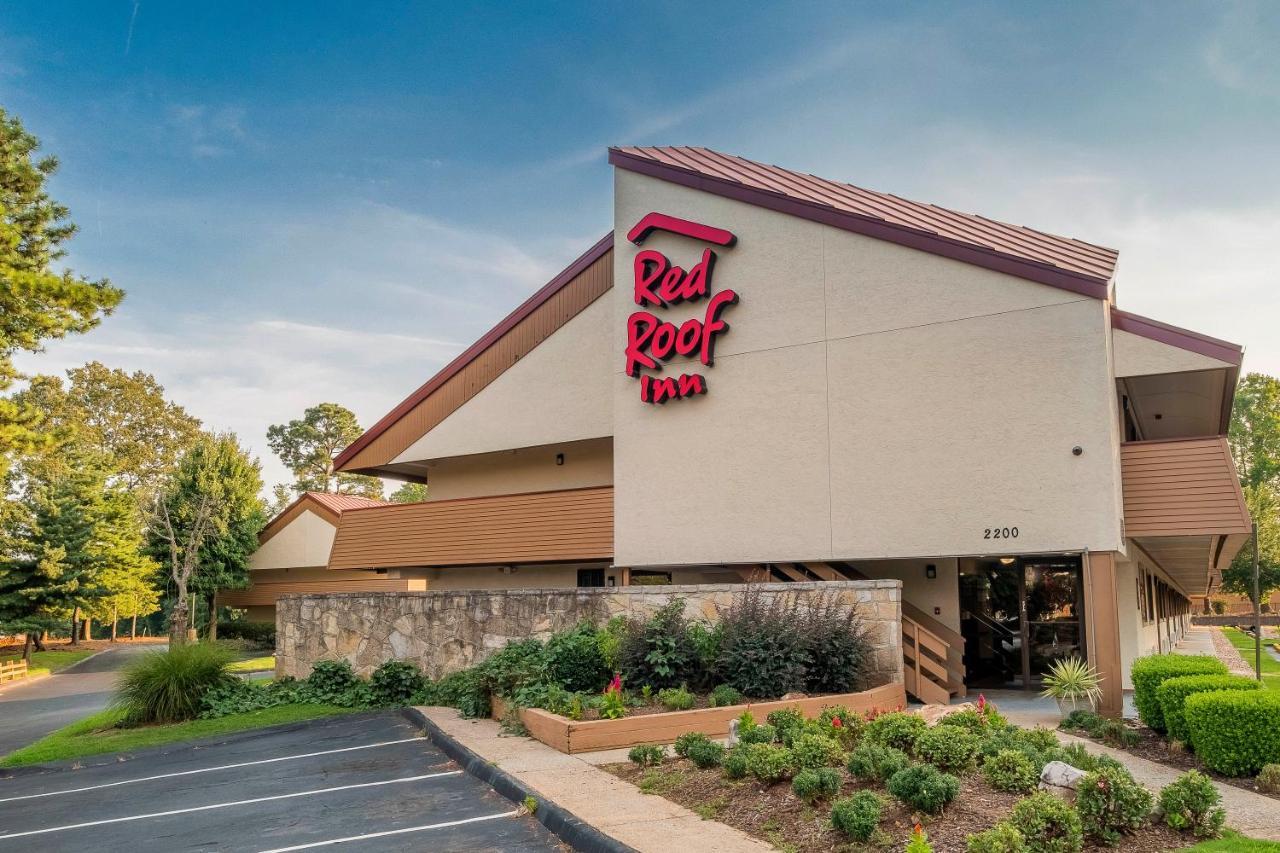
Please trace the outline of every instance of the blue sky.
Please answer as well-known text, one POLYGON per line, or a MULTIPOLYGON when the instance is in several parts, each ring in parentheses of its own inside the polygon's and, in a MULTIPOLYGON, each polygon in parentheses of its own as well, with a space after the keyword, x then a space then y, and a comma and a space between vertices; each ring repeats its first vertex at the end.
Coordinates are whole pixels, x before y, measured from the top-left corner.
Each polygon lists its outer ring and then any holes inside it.
POLYGON ((269 483, 287 477, 265 446, 265 428, 323 400, 341 401, 369 425, 611 227, 611 174, 604 158, 608 144, 699 144, 1115 247, 1121 250, 1120 306, 1247 345, 1246 368, 1280 374, 1280 264, 1280 2, 1041 3, 519 4, 148 2, 8 2, 0 19, 0 105, 20 116, 64 164, 52 187, 81 227, 67 262, 84 275, 109 277, 130 293, 123 308, 98 330, 18 362, 27 371, 56 372, 90 359, 154 373, 176 399, 212 427, 234 430, 262 457, 269 483))

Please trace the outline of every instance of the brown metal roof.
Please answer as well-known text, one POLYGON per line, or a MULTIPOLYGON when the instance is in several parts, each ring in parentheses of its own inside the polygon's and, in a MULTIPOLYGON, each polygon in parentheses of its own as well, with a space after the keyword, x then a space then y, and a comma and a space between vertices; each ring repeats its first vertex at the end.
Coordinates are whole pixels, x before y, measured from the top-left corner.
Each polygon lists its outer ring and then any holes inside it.
POLYGON ((329 569, 453 566, 608 560, 613 556, 613 487, 592 488, 423 502, 353 510, 342 514, 330 555, 329 569))
POLYGON ((345 510, 391 505, 386 501, 367 498, 360 496, 322 492, 307 492, 306 495, 340 514, 345 510))
POLYGON ((862 188, 698 147, 611 147, 610 162, 616 166, 713 193, 954 258, 1100 298, 1106 298, 1118 255, 1116 250, 862 188))
POLYGON ((305 511, 311 510, 319 517, 336 526, 343 511, 351 509, 387 505, 387 502, 349 495, 307 491, 302 493, 299 497, 266 523, 259 534, 259 545, 263 544, 282 530, 305 511))

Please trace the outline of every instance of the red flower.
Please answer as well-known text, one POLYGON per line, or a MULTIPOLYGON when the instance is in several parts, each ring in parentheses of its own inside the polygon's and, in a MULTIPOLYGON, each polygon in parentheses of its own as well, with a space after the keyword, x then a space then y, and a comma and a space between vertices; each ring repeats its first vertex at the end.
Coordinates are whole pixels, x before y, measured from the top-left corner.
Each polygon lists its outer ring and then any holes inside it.
POLYGON ((842 720, 837 716, 832 718, 831 723, 833 727, 839 728, 843 726, 842 720))
POLYGON ((984 712, 986 705, 985 695, 980 694, 978 698, 977 704, 977 708, 979 712, 984 712))
POLYGON ((615 673, 611 681, 605 691, 606 693, 615 692, 622 692, 622 685, 621 678, 619 673, 615 673))

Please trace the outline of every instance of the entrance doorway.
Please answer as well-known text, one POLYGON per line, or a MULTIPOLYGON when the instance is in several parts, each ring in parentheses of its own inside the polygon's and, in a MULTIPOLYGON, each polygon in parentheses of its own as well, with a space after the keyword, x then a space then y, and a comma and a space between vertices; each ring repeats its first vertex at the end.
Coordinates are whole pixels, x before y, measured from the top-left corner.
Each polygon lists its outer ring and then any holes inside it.
POLYGON ((1043 676, 1054 662, 1068 656, 1086 657, 1083 604, 1082 565, 1080 556, 1058 556, 985 558, 960 560, 961 633, 965 641, 966 686, 978 686, 1031 689, 1040 685, 1043 676))

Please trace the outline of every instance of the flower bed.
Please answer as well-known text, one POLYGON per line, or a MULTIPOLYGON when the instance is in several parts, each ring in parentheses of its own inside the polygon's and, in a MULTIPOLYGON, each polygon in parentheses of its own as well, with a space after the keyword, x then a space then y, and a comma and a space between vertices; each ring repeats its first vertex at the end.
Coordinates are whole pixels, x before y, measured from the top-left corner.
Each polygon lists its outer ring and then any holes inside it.
MULTIPOLYGON (((521 722, 532 737, 562 752, 573 753, 634 746, 645 743, 672 743, 682 734, 697 732, 717 737, 727 735, 731 722, 745 712, 762 719, 776 710, 793 709, 808 718, 818 717, 824 707, 841 706, 862 714, 896 710, 906 707, 905 691, 901 684, 890 684, 864 691, 787 700, 762 701, 723 707, 712 707, 683 711, 665 711, 646 714, 635 714, 619 719, 575 720, 537 708, 522 708, 518 713, 521 722)), ((500 697, 493 702, 493 719, 502 720, 513 711, 500 697)))

